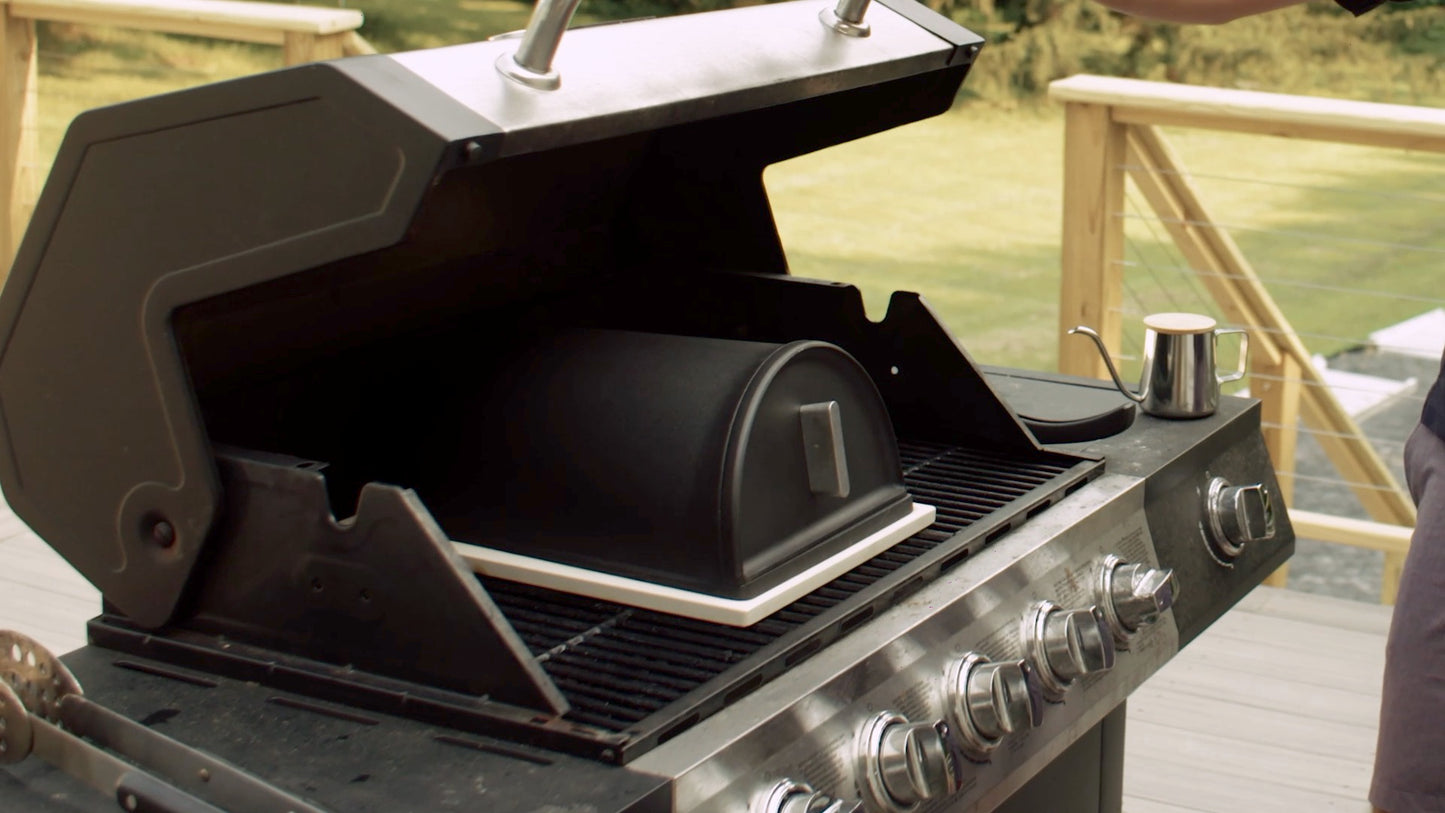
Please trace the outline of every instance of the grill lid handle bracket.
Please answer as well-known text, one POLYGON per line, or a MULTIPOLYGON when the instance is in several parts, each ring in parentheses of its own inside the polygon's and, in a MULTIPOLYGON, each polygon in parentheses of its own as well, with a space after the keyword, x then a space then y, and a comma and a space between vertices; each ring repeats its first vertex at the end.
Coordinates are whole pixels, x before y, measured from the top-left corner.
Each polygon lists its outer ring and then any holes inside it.
POLYGON ((867 37, 871 32, 870 25, 863 18, 871 0, 840 0, 834 9, 825 8, 819 15, 820 21, 828 28, 846 36, 857 37, 867 37))
MULTIPOLYGON (((533 11, 516 52, 501 55, 495 63, 498 71, 509 79, 530 88, 551 91, 561 87, 561 76, 552 66, 562 37, 580 4, 580 0, 539 0, 533 11)), ((871 0, 838 0, 836 7, 823 9, 818 16, 824 26, 842 35, 853 37, 868 37, 871 31, 870 26, 863 18, 871 0)))
POLYGON ((497 69, 504 76, 527 87, 542 90, 557 90, 561 84, 561 77, 551 66, 562 37, 581 0, 540 0, 535 7, 516 53, 502 55, 496 62, 497 69))

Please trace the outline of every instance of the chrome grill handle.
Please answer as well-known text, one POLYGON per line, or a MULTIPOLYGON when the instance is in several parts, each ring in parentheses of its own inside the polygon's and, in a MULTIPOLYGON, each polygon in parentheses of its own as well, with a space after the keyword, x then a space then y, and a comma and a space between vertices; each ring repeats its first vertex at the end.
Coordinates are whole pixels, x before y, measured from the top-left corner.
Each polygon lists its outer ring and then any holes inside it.
POLYGON ((835 8, 825 8, 818 17, 825 26, 843 35, 855 37, 867 37, 870 32, 870 26, 863 18, 871 0, 839 0, 835 8))
POLYGON ((542 90, 554 90, 560 87, 561 79, 552 66, 562 36, 580 4, 580 0, 539 0, 533 11, 516 53, 501 55, 496 64, 498 71, 510 79, 531 88, 542 90))

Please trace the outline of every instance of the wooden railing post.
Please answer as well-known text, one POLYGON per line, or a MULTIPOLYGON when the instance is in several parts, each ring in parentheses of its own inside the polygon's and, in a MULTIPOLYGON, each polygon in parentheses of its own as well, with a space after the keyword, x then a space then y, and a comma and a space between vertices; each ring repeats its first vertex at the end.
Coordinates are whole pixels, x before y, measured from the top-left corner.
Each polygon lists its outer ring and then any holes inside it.
POLYGON ((1102 360, 1093 344, 1066 333, 1073 326, 1088 325, 1100 334, 1111 351, 1117 352, 1120 342, 1123 275, 1124 222, 1119 215, 1123 208, 1125 180, 1124 159, 1126 144, 1124 127, 1113 121, 1109 106, 1071 102, 1065 109, 1063 220, 1061 253, 1062 267, 1059 319, 1059 370, 1064 373, 1099 378, 1108 376, 1102 360))
MULTIPOLYGON (((1276 365, 1264 360, 1258 360, 1251 365, 1250 389, 1252 394, 1261 400, 1261 421, 1265 444, 1275 468, 1281 493, 1286 506, 1293 505, 1293 492, 1300 413, 1302 371, 1297 360, 1290 355, 1282 355, 1276 365)), ((1287 563, 1264 580, 1266 585, 1278 587, 1287 587, 1288 567, 1287 563)))
POLYGON ((6 276, 38 195, 38 150, 36 104, 37 69, 35 21, 16 16, 8 3, 0 3, 0 282, 6 276))

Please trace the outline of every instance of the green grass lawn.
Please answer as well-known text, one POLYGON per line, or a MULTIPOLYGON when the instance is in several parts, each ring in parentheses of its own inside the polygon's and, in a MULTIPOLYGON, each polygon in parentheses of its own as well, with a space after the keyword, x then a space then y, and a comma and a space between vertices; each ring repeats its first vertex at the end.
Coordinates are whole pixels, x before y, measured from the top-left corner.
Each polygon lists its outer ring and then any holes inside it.
MULTIPOLYGON (((881 309, 894 288, 921 291, 978 361, 1050 369, 1056 360, 1061 226, 1062 114, 1057 110, 1003 112, 964 104, 945 116, 792 161, 768 171, 777 219, 796 274, 849 281, 862 287, 871 308, 881 309)), ((1230 232, 1312 350, 1329 353, 1362 341, 1369 332, 1438 306, 1440 270, 1445 261, 1445 196, 1439 193, 1445 157, 1329 144, 1200 132, 1172 132, 1173 142, 1215 220, 1235 225, 1230 232)), ((1215 312, 1145 206, 1130 199, 1125 306, 1127 325, 1149 311, 1176 310, 1215 312)))
MULTIPOLYGON (((921 291, 978 362, 1051 369, 1056 358, 1061 191, 1062 111, 1054 106, 965 101, 943 116, 794 160, 767 171, 777 222, 795 274, 851 282, 862 288, 871 310, 882 309, 891 290, 921 291)), ((1226 223, 1291 320, 1316 351, 1331 352, 1358 342, 1370 331, 1435 307, 1445 233, 1445 196, 1437 192, 1445 161, 1435 156, 1258 137, 1180 131, 1170 135, 1215 216, 1226 223)), ((278 49, 65 25, 46 30, 41 40, 41 149, 51 155, 66 124, 82 109, 281 66, 278 49)), ((347 0, 367 13, 366 35, 385 51, 471 40, 524 26, 531 6, 506 0, 347 0)), ((1130 204, 1126 325, 1145 312, 1180 309, 1212 311, 1155 224, 1130 204)))

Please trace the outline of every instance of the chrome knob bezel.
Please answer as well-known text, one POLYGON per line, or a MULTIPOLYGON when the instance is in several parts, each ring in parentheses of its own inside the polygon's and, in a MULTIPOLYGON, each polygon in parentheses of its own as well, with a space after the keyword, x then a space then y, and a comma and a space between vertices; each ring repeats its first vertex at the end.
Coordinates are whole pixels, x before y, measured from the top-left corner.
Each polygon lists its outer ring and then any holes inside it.
POLYGON ((808 783, 783 778, 754 798, 748 813, 857 813, 858 803, 832 798, 823 793, 815 791, 808 783))
POLYGON ((1042 694, 1026 661, 994 661, 977 652, 970 652, 946 666, 944 680, 945 704, 952 727, 953 740, 966 757, 982 762, 987 761, 990 753, 1000 744, 1006 735, 1034 728, 1040 722, 1042 694), (992 695, 992 686, 987 687, 989 696, 980 698, 985 690, 974 684, 978 669, 990 664, 999 670, 1014 666, 1020 669, 1012 697, 1021 698, 1025 707, 1021 721, 1016 708, 998 708, 997 698, 992 695), (997 726, 989 726, 980 722, 978 712, 981 707, 995 715, 997 726))
MULTIPOLYGON (((1068 611, 1048 600, 1035 603, 1024 619, 1023 634, 1028 659, 1033 665, 1045 698, 1053 702, 1062 701, 1068 689, 1077 678, 1112 668, 1115 654, 1114 637, 1103 612, 1097 607, 1068 611), (1087 613, 1098 636, 1098 652, 1084 652, 1093 641, 1075 641, 1068 637, 1058 641, 1050 622, 1055 614, 1087 613), (1083 661, 1093 659, 1102 662, 1096 666, 1083 661)), ((1092 629, 1080 628, 1081 636, 1092 629)))
POLYGON ((809 798, 816 792, 806 783, 785 779, 777 782, 768 789, 755 797, 749 808, 749 813, 785 813, 787 804, 791 797, 801 795, 809 798))
POLYGON ((1268 490, 1262 483, 1235 487, 1225 478, 1215 476, 1208 483, 1205 505, 1206 540, 1211 554, 1220 564, 1231 568, 1234 560, 1241 556, 1249 542, 1262 542, 1274 537, 1276 529, 1273 506, 1268 490), (1249 529, 1251 513, 1240 499, 1241 495, 1258 492, 1262 516, 1255 517, 1262 527, 1262 533, 1254 534, 1249 529))
POLYGON ((1104 558, 1099 570, 1095 587, 1096 605, 1101 610, 1114 638, 1116 649, 1127 650, 1136 634, 1146 625, 1154 623, 1172 606, 1178 594, 1178 588, 1171 569, 1154 568, 1142 563, 1131 563, 1114 554, 1108 554, 1104 558), (1134 595, 1136 587, 1131 577, 1129 584, 1121 584, 1118 578, 1120 571, 1132 568, 1132 574, 1142 569, 1146 575, 1153 574, 1167 583, 1170 593, 1164 598, 1155 597, 1153 614, 1141 617, 1132 623, 1119 608, 1119 602, 1134 595))
POLYGON ((914 811, 925 801, 957 790, 961 784, 957 765, 954 761, 950 738, 945 723, 915 724, 896 712, 884 711, 871 718, 864 726, 857 741, 857 762, 860 788, 873 809, 903 813, 914 811), (908 739, 923 728, 931 728, 930 736, 935 738, 942 777, 926 776, 926 766, 911 760, 907 748, 908 739), (934 778, 942 779, 940 787, 932 787, 934 778))

